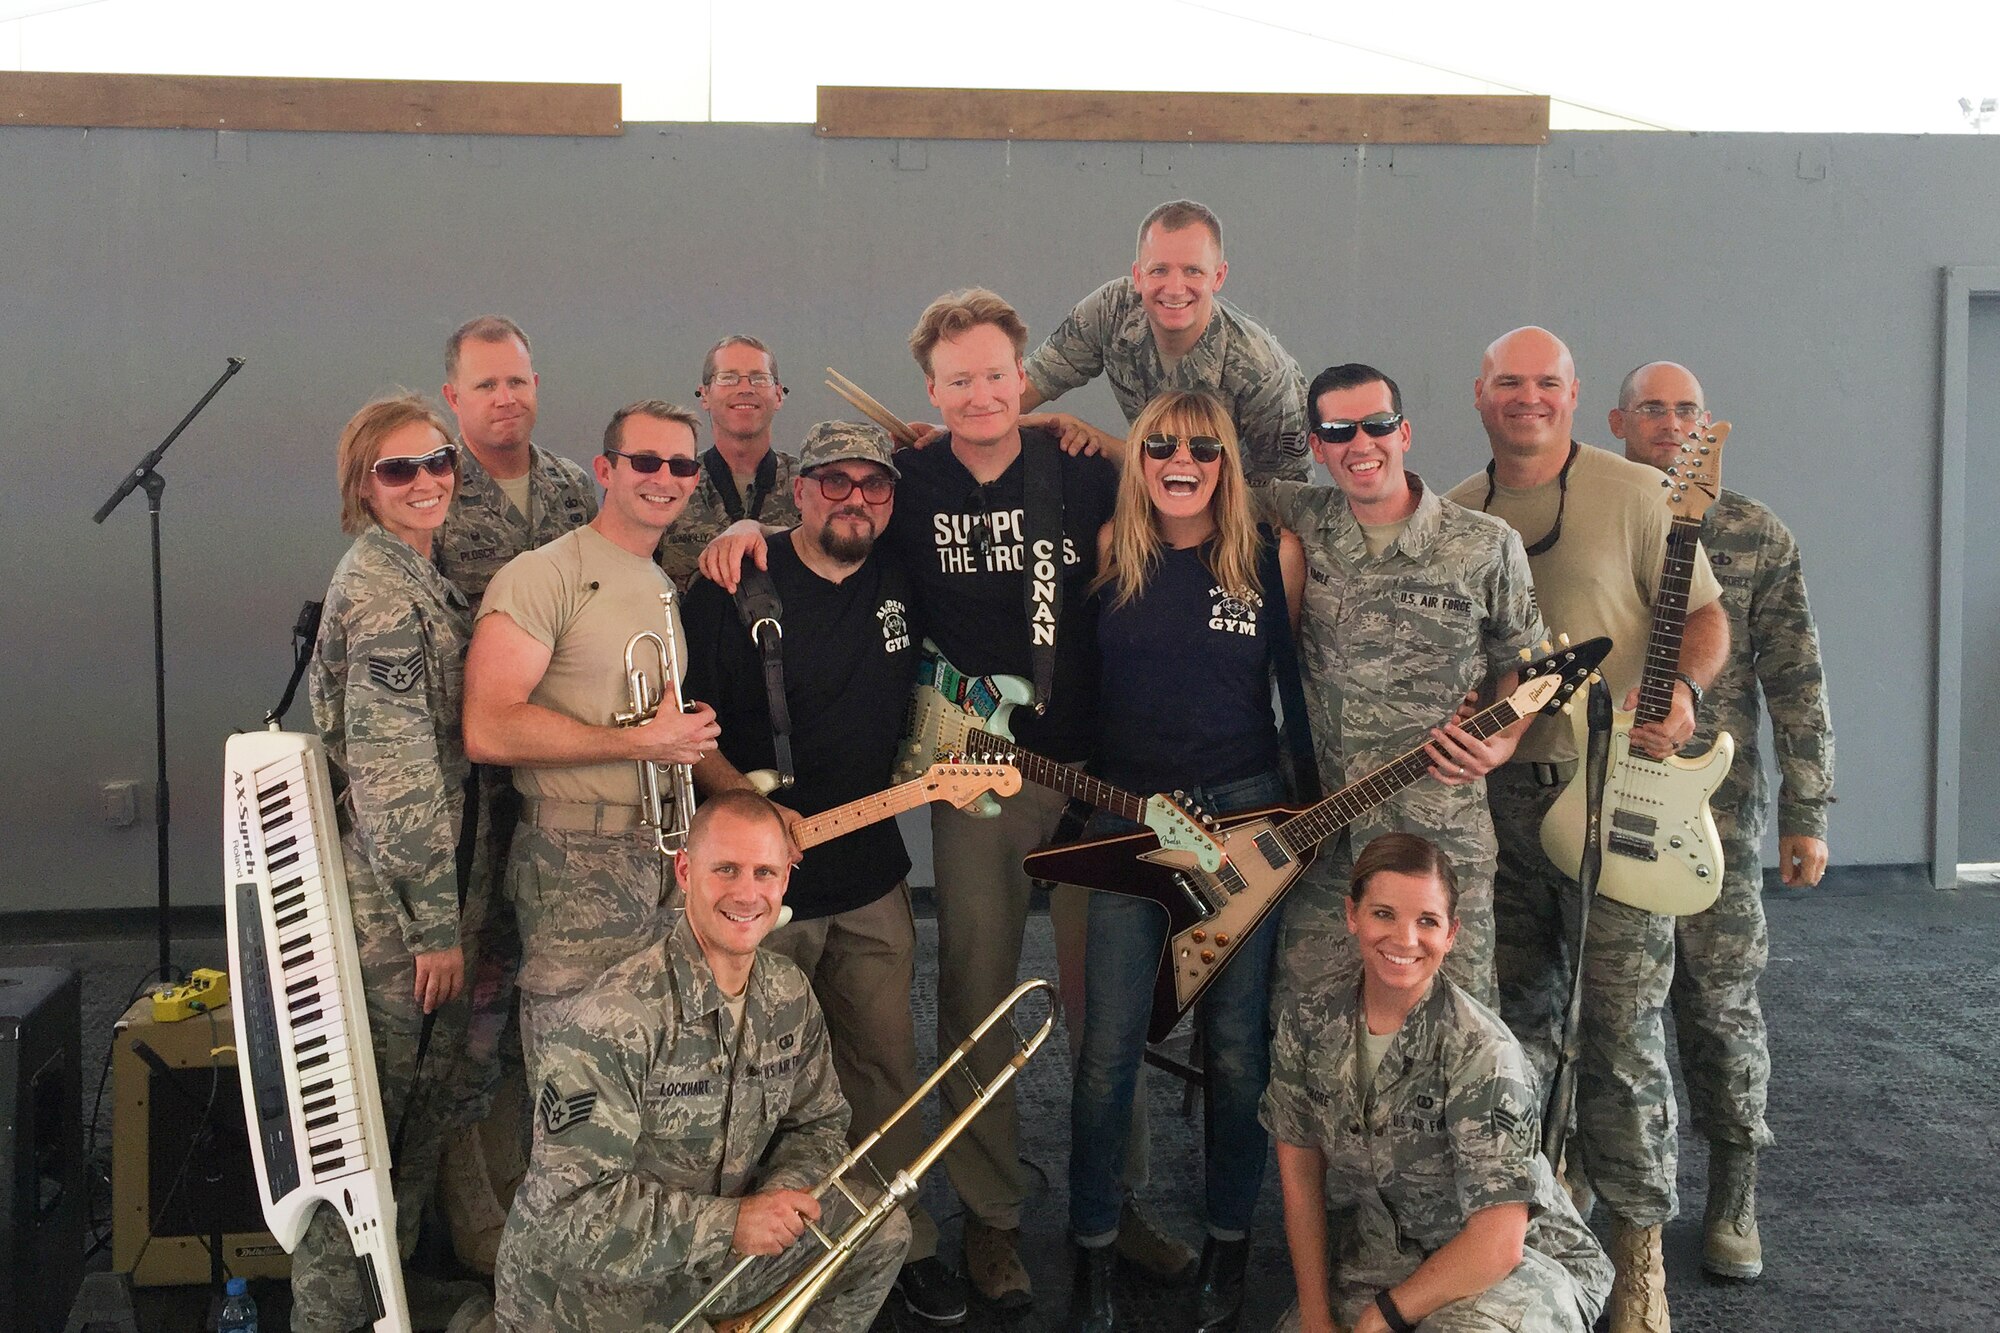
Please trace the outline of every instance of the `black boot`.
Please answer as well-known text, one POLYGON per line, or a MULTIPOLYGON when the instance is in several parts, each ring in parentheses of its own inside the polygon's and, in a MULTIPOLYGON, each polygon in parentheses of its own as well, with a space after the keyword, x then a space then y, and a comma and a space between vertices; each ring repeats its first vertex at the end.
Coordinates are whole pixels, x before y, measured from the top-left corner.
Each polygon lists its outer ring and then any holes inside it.
POLYGON ((1073 1246, 1074 1271, 1072 1296, 1064 1333, 1112 1333, 1118 1326, 1113 1291, 1116 1248, 1109 1245, 1092 1248, 1073 1246))
POLYGON ((1199 1264, 1195 1333, 1228 1333, 1236 1328, 1241 1310, 1249 1246, 1248 1239, 1218 1240, 1211 1236, 1205 1240, 1199 1264))

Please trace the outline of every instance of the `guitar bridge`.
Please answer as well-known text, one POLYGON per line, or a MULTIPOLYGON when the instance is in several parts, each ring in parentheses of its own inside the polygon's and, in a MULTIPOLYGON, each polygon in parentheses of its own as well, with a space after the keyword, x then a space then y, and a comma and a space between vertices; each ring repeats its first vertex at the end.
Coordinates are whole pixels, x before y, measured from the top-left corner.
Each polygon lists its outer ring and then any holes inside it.
POLYGON ((1639 838, 1614 830, 1606 838, 1606 850, 1632 859, 1652 862, 1660 859, 1657 849, 1650 839, 1639 838))
POLYGON ((1193 877, 1184 872, 1175 872, 1171 878, 1191 906, 1204 920, 1210 918, 1219 910, 1220 904, 1211 901, 1208 895, 1203 892, 1193 877))

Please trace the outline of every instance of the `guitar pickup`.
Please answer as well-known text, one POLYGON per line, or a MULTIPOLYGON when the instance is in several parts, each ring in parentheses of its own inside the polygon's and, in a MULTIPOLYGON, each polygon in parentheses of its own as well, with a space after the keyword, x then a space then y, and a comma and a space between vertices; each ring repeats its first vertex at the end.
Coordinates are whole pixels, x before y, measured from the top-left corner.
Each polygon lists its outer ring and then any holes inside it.
POLYGON ((1291 864, 1293 858, 1283 845, 1274 829, 1270 829, 1258 834, 1255 839, 1255 843, 1271 869, 1276 870, 1291 864))
POLYGON ((1648 839, 1655 837, 1658 831, 1658 822, 1655 817, 1629 809, 1617 809, 1611 813, 1611 822, 1614 829, 1648 839))
POLYGON ((1606 839, 1606 850, 1632 859, 1653 862, 1659 859, 1657 848, 1649 839, 1636 838, 1613 830, 1606 839))

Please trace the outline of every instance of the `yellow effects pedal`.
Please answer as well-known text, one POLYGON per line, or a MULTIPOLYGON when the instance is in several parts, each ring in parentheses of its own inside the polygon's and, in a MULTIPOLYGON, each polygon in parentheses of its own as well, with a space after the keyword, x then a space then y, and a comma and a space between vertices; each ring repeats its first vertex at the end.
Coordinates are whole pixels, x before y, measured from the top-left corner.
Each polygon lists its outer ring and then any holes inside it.
POLYGON ((225 1007, 229 1001, 228 974, 216 969, 196 968, 186 983, 161 987, 153 993, 153 1018, 156 1023, 176 1022, 225 1007))

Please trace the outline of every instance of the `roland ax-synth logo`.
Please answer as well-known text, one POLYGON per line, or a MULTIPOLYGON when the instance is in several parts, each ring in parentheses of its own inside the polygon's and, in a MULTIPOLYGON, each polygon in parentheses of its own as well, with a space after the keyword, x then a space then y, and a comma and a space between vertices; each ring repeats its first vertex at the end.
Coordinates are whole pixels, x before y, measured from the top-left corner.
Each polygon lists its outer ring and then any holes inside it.
POLYGON ((233 860, 231 875, 232 880, 241 880, 251 876, 252 847, 250 814, 251 804, 248 782, 244 772, 231 769, 229 776, 235 811, 236 837, 229 841, 233 860))

